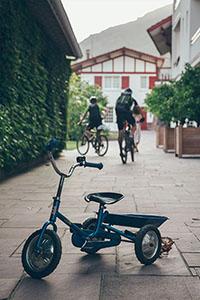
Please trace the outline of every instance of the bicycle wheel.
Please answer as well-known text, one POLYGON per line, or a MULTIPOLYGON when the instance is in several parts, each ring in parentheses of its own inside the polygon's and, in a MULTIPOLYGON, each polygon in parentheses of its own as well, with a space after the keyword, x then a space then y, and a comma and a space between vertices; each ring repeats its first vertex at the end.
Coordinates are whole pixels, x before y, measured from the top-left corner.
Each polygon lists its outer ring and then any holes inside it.
POLYGON ((126 164, 127 160, 127 148, 125 134, 123 134, 122 141, 122 147, 120 155, 121 159, 123 164, 126 164))
POLYGON ((81 138, 78 138, 76 144, 78 152, 82 155, 85 155, 89 150, 89 141, 88 137, 84 134, 79 137, 81 138))
POLYGON ((130 147, 131 157, 132 162, 134 162, 134 152, 135 148, 134 145, 134 141, 133 139, 130 143, 130 147))
POLYGON ((47 276, 53 272, 56 268, 59 262, 61 257, 62 249, 61 242, 59 236, 52 230, 47 229, 44 234, 41 245, 39 253, 35 252, 36 245, 41 232, 41 230, 37 230, 28 238, 23 248, 22 253, 22 262, 24 269, 31 277, 36 278, 41 278, 47 276))
POLYGON ((145 265, 149 265, 153 263, 160 255, 161 251, 161 238, 160 233, 157 227, 153 225, 149 224, 144 226, 143 226, 138 232, 136 236, 135 245, 135 253, 137 258, 141 263, 145 265))
POLYGON ((100 135, 98 139, 97 140, 96 147, 96 151, 99 156, 103 156, 107 153, 108 149, 108 138, 104 135, 100 135))

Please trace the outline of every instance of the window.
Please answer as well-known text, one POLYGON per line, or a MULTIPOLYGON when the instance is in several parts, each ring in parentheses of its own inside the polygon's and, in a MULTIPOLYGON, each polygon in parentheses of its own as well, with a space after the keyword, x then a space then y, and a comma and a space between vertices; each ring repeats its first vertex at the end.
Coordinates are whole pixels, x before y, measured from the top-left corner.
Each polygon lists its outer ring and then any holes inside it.
POLYGON ((112 77, 105 77, 104 82, 105 89, 106 88, 111 88, 112 86, 112 77))
POLYGON ((140 85, 141 89, 147 89, 147 76, 141 76, 140 81, 140 85))
POLYGON ((104 79, 104 87, 107 89, 116 89, 120 88, 120 77, 118 76, 113 76, 115 77, 109 76, 105 76, 104 79))
POLYGON ((105 123, 113 123, 113 107, 109 107, 108 106, 106 115, 104 119, 105 123))

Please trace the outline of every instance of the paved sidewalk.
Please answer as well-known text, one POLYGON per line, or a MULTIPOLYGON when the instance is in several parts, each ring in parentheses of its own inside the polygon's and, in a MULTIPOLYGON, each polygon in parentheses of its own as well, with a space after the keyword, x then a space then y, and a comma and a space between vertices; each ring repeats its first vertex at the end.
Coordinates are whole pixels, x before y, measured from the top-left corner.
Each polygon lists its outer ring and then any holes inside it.
MULTIPOLYGON (((136 154, 135 162, 122 165, 120 161, 117 142, 111 142, 108 154, 102 158, 97 157, 92 150, 87 157, 88 161, 103 162, 105 168, 101 171, 94 169, 78 169, 65 185, 62 200, 61 211, 69 216, 71 220, 79 222, 94 215, 97 206, 93 203, 88 204, 82 199, 85 194, 98 191, 109 191, 122 192, 126 198, 121 202, 108 207, 111 212, 134 212, 167 215, 170 219, 159 228, 163 236, 170 236, 176 241, 169 256, 157 260, 152 266, 142 266, 136 258, 133 245, 125 243, 113 248, 101 250, 98 255, 90 256, 83 253, 71 244, 69 230, 59 221, 59 234, 62 239, 63 254, 60 263, 54 273, 42 280, 33 280, 23 272, 20 258, 22 249, 25 239, 43 223, 49 216, 52 200, 59 180, 50 165, 41 166, 31 171, 3 182, 0 187, 0 299, 29 300, 35 299, 62 300, 98 300, 112 300, 116 299, 125 300, 139 299, 143 300, 172 299, 177 300, 200 299, 200 164, 200 159, 181 159, 175 158, 174 154, 166 154, 160 149, 156 149, 154 131, 143 132, 140 153, 136 154)), ((74 162, 77 152, 72 150, 71 152, 64 152, 58 163, 63 169, 67 168, 74 162)))

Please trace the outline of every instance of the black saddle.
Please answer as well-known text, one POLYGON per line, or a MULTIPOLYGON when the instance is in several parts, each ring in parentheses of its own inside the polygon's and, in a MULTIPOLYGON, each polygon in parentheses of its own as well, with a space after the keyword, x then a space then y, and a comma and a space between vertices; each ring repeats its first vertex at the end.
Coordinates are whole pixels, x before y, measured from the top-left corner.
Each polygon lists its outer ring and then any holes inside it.
POLYGON ((108 204, 113 204, 123 199, 124 197, 125 196, 119 193, 105 192, 101 192, 99 193, 94 193, 86 195, 84 198, 87 202, 89 202, 91 201, 99 203, 103 205, 108 204))

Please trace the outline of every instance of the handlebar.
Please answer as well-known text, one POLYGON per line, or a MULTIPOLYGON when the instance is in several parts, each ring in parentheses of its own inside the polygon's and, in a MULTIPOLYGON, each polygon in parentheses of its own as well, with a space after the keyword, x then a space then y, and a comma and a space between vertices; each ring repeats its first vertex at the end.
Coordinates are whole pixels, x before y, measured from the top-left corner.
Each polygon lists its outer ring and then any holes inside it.
POLYGON ((101 170, 103 168, 103 164, 101 163, 96 163, 86 162, 85 160, 84 167, 98 168, 97 169, 101 170))
POLYGON ((85 157, 84 156, 80 157, 77 157, 77 163, 71 166, 67 174, 60 171, 56 164, 55 160, 51 151, 48 151, 48 156, 51 163, 54 169, 57 174, 66 178, 70 177, 73 173, 75 169, 75 168, 83 166, 84 167, 89 167, 96 168, 100 170, 103 168, 103 164, 101 163, 95 163, 87 162, 85 157))

